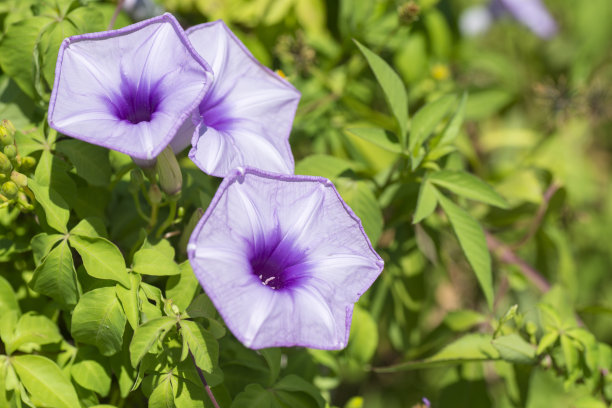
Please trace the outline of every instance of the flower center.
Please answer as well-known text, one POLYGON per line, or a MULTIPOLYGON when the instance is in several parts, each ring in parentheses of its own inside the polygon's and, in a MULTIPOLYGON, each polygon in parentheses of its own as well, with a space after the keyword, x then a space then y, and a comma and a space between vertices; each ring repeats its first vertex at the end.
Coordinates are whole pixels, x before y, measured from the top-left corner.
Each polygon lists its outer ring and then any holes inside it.
POLYGON ((144 86, 140 86, 132 81, 124 77, 121 82, 120 87, 120 94, 116 96, 112 102, 112 108, 113 112, 118 119, 136 124, 143 122, 150 122, 159 105, 161 99, 156 84, 148 88, 144 86))
POLYGON ((252 273, 260 280, 262 285, 266 286, 274 290, 283 290, 290 289, 299 285, 308 275, 308 269, 303 263, 306 259, 305 253, 295 247, 292 243, 287 240, 281 240, 276 234, 272 234, 273 236, 265 240, 265 244, 260 246, 256 245, 252 250, 249 260, 252 273))

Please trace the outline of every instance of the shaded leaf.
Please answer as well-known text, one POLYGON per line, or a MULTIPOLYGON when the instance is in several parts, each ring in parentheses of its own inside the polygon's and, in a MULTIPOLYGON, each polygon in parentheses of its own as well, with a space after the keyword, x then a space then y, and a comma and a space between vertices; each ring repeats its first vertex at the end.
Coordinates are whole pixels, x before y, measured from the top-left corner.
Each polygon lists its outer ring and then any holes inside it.
POLYGON ((459 195, 475 200, 496 206, 500 208, 507 208, 508 205, 504 198, 498 194, 495 190, 486 183, 477 177, 469 173, 461 171, 443 170, 429 174, 428 179, 430 182, 447 189, 459 195))
POLYGON ((388 104, 393 114, 397 121, 399 130, 398 139, 402 148, 406 143, 406 132, 408 117, 408 105, 406 89, 402 81, 395 71, 380 57, 355 40, 355 42, 365 57, 384 93, 388 104))
POLYGON ((382 232, 383 226, 383 219, 381 210, 377 200, 367 183, 360 181, 355 181, 347 179, 339 179, 336 184, 338 191, 342 197, 355 213, 361 220, 363 227, 369 238, 373 246, 375 246, 382 232))
POLYGON ((119 301, 116 295, 114 287, 102 287, 86 293, 82 296, 75 308, 72 317, 71 333, 76 341, 96 346, 101 353, 106 356, 113 355, 121 349, 124 329, 125 328, 126 318, 119 301))
POLYGON ((21 381, 31 396, 32 402, 39 406, 52 406, 58 408, 73 408, 80 407, 79 401, 75 389, 57 365, 52 361, 45 357, 34 355, 21 355, 12 357, 10 361, 21 381))
POLYGON ((393 372, 443 366, 474 361, 488 361, 500 359, 500 354, 491 343, 491 336, 486 334, 478 333, 473 333, 464 336, 445 347, 434 355, 423 360, 411 361, 388 367, 380 368, 376 368, 375 371, 380 372, 393 372))
POLYGON ((77 174, 91 184, 98 186, 107 186, 110 180, 111 170, 109 158, 108 149, 74 139, 61 140, 56 145, 56 150, 61 153, 67 156, 76 169, 77 174))
POLYGON ((356 166, 353 163, 345 159, 333 156, 321 154, 317 154, 313 155, 310 155, 296 163, 295 170, 295 174, 318 176, 329 178, 333 178, 338 176, 347 170, 352 169, 356 166))
POLYGON ((347 132, 352 134, 378 146, 388 151, 395 153, 402 153, 402 149, 399 144, 390 140, 384 130, 380 128, 357 127, 354 127, 346 129, 347 132))
POLYGON ((490 254, 488 250, 486 239, 482 228, 479 224, 472 216, 441 194, 438 194, 438 199, 440 204, 447 215, 450 222, 458 238, 461 247, 475 273, 487 301, 489 308, 492 308, 493 302, 493 289, 490 254))
POLYGON ((76 274, 71 251, 66 240, 62 240, 55 248, 53 248, 35 270, 29 285, 33 290, 39 293, 50 297, 62 305, 70 307, 77 303, 79 296, 79 292, 76 274))
POLYGON ((512 333, 512 334, 495 338, 492 343, 499 353, 502 359, 515 364, 533 364, 536 360, 536 352, 535 348, 516 333, 512 333))
POLYGON ((213 335, 196 322, 188 320, 184 320, 180 322, 181 327, 180 332, 186 341, 189 348, 195 359, 197 366, 204 371, 208 373, 212 373, 214 367, 217 363, 219 351, 218 350, 218 344, 213 335))
POLYGON ((59 342, 63 340, 59 332, 57 325, 44 315, 35 315, 34 312, 28 312, 21 316, 18 321, 13 335, 10 342, 6 344, 6 349, 8 354, 12 354, 14 351, 19 350, 27 352, 34 350, 39 350, 41 345, 59 342))
POLYGON ((133 367, 136 367, 157 341, 165 335, 169 330, 175 326, 177 320, 165 316, 148 321, 136 329, 129 347, 130 355, 130 360, 133 367))
POLYGON ((435 187, 426 179, 421 182, 421 184, 417 201, 417 204, 413 218, 413 225, 419 222, 430 215, 434 212, 437 206, 437 192, 435 187))
POLYGON ((101 237, 95 238, 76 235, 71 235, 69 241, 72 247, 78 252, 82 259, 86 270, 89 275, 99 279, 110 279, 118 282, 129 289, 130 281, 122 254, 116 246, 111 242, 101 237))
POLYGON ((28 187, 34 194, 38 203, 40 204, 44 211, 48 225, 58 231, 63 233, 67 232, 67 225, 70 215, 69 207, 65 200, 52 188, 38 183, 35 179, 28 178, 28 187))

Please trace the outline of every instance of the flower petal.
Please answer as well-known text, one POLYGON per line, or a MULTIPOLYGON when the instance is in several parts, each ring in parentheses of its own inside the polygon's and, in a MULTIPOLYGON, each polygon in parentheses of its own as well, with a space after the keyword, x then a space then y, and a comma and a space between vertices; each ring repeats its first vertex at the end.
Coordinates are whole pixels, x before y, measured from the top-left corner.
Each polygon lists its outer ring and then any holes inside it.
POLYGON ((56 76, 49 107, 49 123, 55 129, 67 135, 128 154, 138 159, 152 159, 164 149, 175 136, 180 127, 200 103, 212 81, 212 73, 207 64, 192 47, 178 22, 169 13, 158 17, 114 31, 87 34, 66 38, 60 48, 56 70, 56 76))
POLYGON ((275 73, 260 64, 221 20, 192 27, 187 33, 195 48, 211 65, 216 78, 210 90, 199 107, 201 122, 200 131, 195 133, 192 142, 193 148, 190 155, 199 167, 209 174, 222 177, 238 166, 249 166, 276 172, 293 173, 294 163, 288 140, 300 95, 298 91, 285 80, 275 73), (215 139, 213 147, 214 154, 208 153, 210 139, 225 138, 225 143, 215 139), (212 128, 216 133, 208 135, 212 128))

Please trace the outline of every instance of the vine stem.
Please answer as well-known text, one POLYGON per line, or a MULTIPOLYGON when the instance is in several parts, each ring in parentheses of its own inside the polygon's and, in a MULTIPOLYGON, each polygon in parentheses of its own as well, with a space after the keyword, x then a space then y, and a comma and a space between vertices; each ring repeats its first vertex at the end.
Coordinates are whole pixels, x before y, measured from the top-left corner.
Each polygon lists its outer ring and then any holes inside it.
POLYGON ((529 241, 536 233, 542 222, 548 208, 550 201, 555 193, 561 188, 561 185, 553 182, 547 189, 543 196, 542 202, 539 207, 536 214, 534 219, 528 231, 525 236, 511 247, 514 250, 520 247, 529 241))
POLYGON ((202 371, 198 366, 195 360, 195 357, 190 349, 189 348, 189 353, 196 369, 201 380, 209 397, 215 408, 220 408, 220 407, 215 398, 210 387, 205 379, 205 378, 202 371))
POLYGON ((518 266, 524 276, 534 284, 541 292, 545 293, 549 291, 551 287, 550 283, 534 268, 521 258, 508 246, 504 244, 496 238, 490 232, 485 232, 487 245, 491 252, 495 253, 501 262, 518 266))
POLYGON ((169 213, 167 217, 160 227, 158 229, 156 233, 156 238, 160 238, 165 230, 170 226, 171 226, 174 221, 175 215, 176 217, 177 204, 176 200, 172 199, 171 198, 170 204, 169 213))
POLYGON ((124 2, 124 0, 118 0, 117 5, 112 16, 108 26, 108 30, 112 30, 120 12, 124 2))

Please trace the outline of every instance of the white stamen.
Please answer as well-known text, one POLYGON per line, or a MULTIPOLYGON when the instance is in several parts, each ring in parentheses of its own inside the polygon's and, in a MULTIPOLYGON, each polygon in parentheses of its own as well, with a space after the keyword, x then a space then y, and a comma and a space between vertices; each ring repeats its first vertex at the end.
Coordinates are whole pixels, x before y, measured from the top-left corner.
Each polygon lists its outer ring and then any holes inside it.
POLYGON ((263 284, 266 285, 276 277, 273 276, 269 278, 264 281, 263 284))

